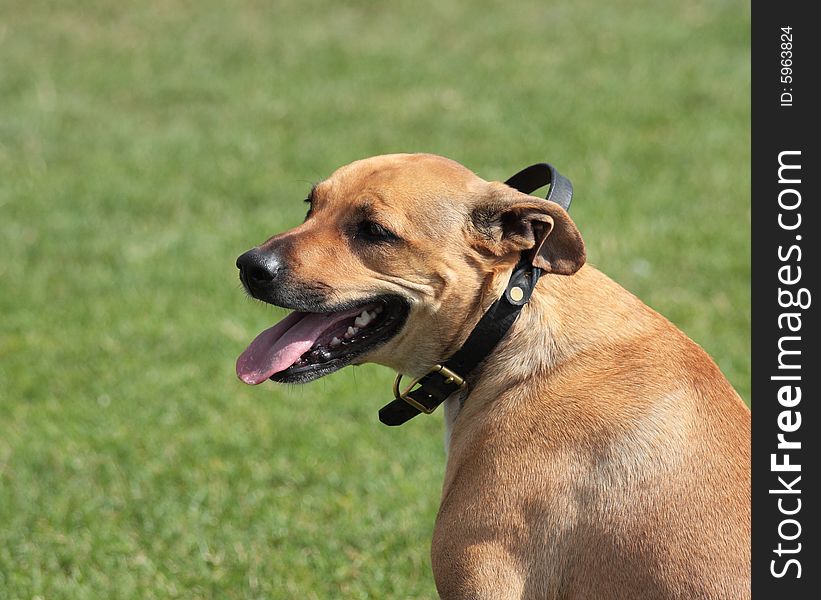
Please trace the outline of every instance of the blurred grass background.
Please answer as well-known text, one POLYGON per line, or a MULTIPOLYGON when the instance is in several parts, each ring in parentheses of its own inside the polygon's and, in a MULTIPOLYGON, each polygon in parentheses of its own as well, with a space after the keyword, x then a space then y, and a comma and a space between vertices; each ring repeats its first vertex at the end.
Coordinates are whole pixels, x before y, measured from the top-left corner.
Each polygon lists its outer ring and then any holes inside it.
POLYGON ((586 238, 589 260, 668 317, 709 351, 745 399, 750 402, 749 4, 741 1, 473 1, 234 2, 158 0, 139 2, 1 0, 0 10, 0 598, 431 598, 435 594, 427 555, 444 465, 441 415, 390 430, 377 423, 376 411, 388 398, 392 373, 374 366, 349 369, 303 388, 243 387, 232 372, 235 358, 253 336, 279 316, 277 310, 246 300, 237 283, 234 258, 266 237, 301 221, 308 185, 353 159, 393 151, 429 151, 452 157, 489 179, 502 179, 532 162, 551 160, 576 183, 573 216, 586 238))

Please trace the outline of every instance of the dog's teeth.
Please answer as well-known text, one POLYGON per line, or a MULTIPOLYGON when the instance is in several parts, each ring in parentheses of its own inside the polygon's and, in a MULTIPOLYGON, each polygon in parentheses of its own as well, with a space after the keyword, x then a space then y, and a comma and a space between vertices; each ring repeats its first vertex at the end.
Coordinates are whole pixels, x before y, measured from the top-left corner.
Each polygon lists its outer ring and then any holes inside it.
POLYGON ((363 310, 363 312, 356 318, 354 323, 358 327, 365 327, 370 323, 373 318, 367 310, 363 310))
POLYGON ((337 337, 333 337, 330 342, 330 347, 336 347, 340 345, 341 344, 341 340, 337 337))
POLYGON ((377 314, 381 314, 383 310, 383 306, 379 305, 374 309, 374 313, 377 314))
POLYGON ((359 330, 357 327, 353 327, 349 326, 345 334, 344 335, 345 338, 350 338, 354 336, 359 330))

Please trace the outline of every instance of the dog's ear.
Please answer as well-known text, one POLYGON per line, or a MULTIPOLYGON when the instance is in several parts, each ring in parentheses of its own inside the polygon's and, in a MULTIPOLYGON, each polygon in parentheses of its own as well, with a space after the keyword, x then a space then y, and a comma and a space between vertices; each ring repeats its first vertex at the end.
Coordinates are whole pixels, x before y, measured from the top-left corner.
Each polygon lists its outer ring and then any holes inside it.
POLYGON ((571 275, 580 269, 586 259, 585 246, 579 231, 567 212, 558 204, 519 192, 503 184, 493 184, 492 192, 471 212, 471 220, 476 233, 477 244, 483 249, 497 256, 528 251, 532 265, 548 273, 571 275))

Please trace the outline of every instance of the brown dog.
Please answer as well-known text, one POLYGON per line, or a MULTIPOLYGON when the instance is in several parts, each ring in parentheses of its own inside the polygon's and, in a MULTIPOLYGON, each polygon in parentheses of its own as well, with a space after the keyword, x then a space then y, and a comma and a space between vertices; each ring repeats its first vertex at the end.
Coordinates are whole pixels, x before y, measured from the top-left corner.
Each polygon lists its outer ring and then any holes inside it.
POLYGON ((560 205, 527 195, 498 182, 486 182, 453 161, 430 155, 388 155, 351 163, 314 187, 306 222, 239 257, 240 276, 253 297, 297 311, 256 339, 237 361, 238 376, 247 383, 308 381, 352 363, 374 362, 417 377, 458 350, 489 306, 501 295, 522 253, 539 249, 532 259, 545 273, 511 330, 472 377, 467 388, 447 399, 448 459, 440 509, 433 538, 432 559, 436 585, 442 598, 663 599, 747 598, 750 594, 750 412, 707 354, 662 316, 585 262, 584 244, 574 223, 560 205))

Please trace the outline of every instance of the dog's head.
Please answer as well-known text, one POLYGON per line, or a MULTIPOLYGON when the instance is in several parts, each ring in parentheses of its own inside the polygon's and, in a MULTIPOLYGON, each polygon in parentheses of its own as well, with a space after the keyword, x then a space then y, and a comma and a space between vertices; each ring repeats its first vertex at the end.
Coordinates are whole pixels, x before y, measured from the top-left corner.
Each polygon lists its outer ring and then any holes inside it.
POLYGON ((295 311, 276 325, 260 334, 237 361, 237 373, 245 383, 258 384, 269 378, 282 382, 307 382, 353 363, 375 362, 409 374, 420 373, 446 358, 463 342, 483 312, 499 296, 511 272, 524 253, 545 273, 568 275, 575 273, 585 261, 584 243, 567 212, 557 204, 519 192, 499 182, 486 182, 458 163, 432 154, 378 156, 342 167, 311 190, 306 221, 238 257, 237 264, 244 287, 254 298, 295 311))

